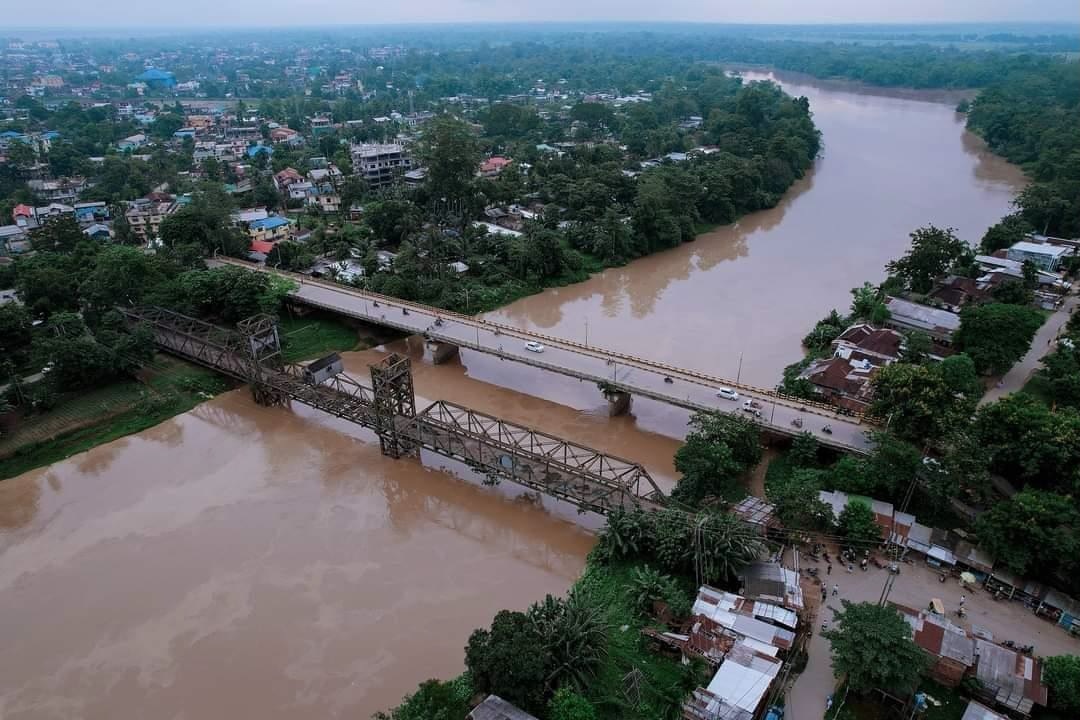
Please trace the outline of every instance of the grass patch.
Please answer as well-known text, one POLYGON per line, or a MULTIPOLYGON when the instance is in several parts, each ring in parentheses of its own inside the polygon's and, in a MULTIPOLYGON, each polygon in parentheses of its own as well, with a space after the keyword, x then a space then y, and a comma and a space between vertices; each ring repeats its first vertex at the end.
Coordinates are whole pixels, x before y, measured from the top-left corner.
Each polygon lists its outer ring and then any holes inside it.
POLYGON ((361 342, 356 330, 337 317, 323 313, 312 313, 302 317, 286 316, 279 319, 279 330, 282 342, 282 354, 285 362, 296 362, 318 358, 333 352, 342 352, 363 349, 369 345, 361 342))
POLYGON ((613 720, 653 720, 678 717, 683 700, 691 689, 707 682, 701 666, 684 666, 675 660, 650 651, 640 631, 650 623, 637 613, 627 593, 631 585, 631 573, 635 566, 631 563, 600 565, 590 560, 585 572, 575 585, 574 592, 579 594, 591 605, 604 609, 609 626, 608 653, 586 693, 598 711, 598 717, 613 720), (627 692, 625 677, 636 669, 641 673, 637 694, 627 692))
POLYGON ((0 461, 0 479, 12 477, 36 468, 58 462, 97 446, 146 429, 174 416, 188 411, 205 400, 229 388, 230 382, 210 371, 172 358, 159 356, 146 372, 144 384, 129 379, 70 399, 48 412, 27 420, 31 429, 59 420, 65 421, 52 437, 36 440, 21 427, 9 439, 17 442, 20 434, 27 438, 0 461))

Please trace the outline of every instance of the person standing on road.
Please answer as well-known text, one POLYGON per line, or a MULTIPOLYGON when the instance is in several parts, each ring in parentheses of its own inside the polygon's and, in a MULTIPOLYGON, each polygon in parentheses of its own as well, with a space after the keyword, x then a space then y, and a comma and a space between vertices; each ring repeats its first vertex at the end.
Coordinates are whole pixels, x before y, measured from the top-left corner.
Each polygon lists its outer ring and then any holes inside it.
POLYGON ((832 566, 830 562, 827 566, 827 575, 831 575, 831 572, 832 566))
POLYGON ((839 590, 838 584, 834 584, 833 586, 832 595, 837 597, 839 590))
POLYGON ((966 600, 966 596, 962 594, 960 597, 959 604, 962 608, 966 600))

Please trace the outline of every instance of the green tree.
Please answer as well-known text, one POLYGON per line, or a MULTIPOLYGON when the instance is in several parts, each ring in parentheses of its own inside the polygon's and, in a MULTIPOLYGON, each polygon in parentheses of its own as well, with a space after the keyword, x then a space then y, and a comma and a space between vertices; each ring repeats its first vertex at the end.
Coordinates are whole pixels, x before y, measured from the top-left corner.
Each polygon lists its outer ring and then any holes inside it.
POLYGON ((582 691, 587 687, 607 653, 607 640, 609 629, 602 609, 591 605, 576 594, 572 593, 565 601, 548 595, 543 602, 532 605, 528 614, 542 640, 548 664, 546 682, 548 693, 559 687, 566 686, 582 691))
POLYGON ((988 511, 981 514, 976 521, 976 529, 981 547, 994 556, 997 562, 1009 570, 1022 576, 1030 573, 1043 578, 1057 569, 1066 572, 1075 571, 1080 550, 1080 513, 1070 498, 1045 491, 1026 489, 1003 502, 995 503, 988 511))
POLYGON ((1049 690, 1049 703, 1052 708, 1073 716, 1080 715, 1080 656, 1072 655, 1059 655, 1048 657, 1044 660, 1043 673, 1043 679, 1049 690))
POLYGON ((908 288, 917 293, 927 293, 932 287, 934 279, 956 264, 967 264, 973 255, 972 249, 955 235, 955 229, 951 228, 942 229, 931 225, 917 229, 911 233, 911 248, 902 258, 888 263, 886 269, 889 273, 902 279, 908 288))
POLYGON ((788 454, 789 461, 798 468, 811 468, 816 466, 818 462, 818 454, 820 447, 819 443, 812 433, 803 431, 793 439, 791 448, 788 454))
POLYGON ((976 441, 989 452, 992 471, 1018 485, 1029 484, 1038 488, 1072 492, 1080 457, 1080 413, 1067 407, 1054 412, 1035 398, 1025 393, 1014 393, 998 401, 979 407, 973 427, 976 441))
POLYGON ((426 185, 431 196, 459 199, 471 196, 474 180, 480 161, 479 148, 467 124, 458 119, 444 115, 433 119, 425 127, 419 150, 419 157, 428 171, 426 185))
POLYGON ((421 683, 416 692, 405 697, 402 704, 388 713, 379 712, 374 715, 374 720, 463 720, 470 710, 468 694, 463 695, 456 682, 442 682, 432 679, 421 683))
POLYGON ((890 318, 890 314, 884 302, 884 294, 879 287, 875 287, 870 282, 865 282, 862 287, 850 290, 853 297, 851 309, 851 319, 876 325, 880 325, 890 318))
POLYGON ((861 500, 851 498, 840 514, 837 521, 838 528, 848 542, 857 547, 865 547, 869 544, 876 544, 881 542, 882 538, 881 528, 875 523, 874 514, 870 506, 861 500))
POLYGON ((489 630, 478 629, 471 634, 466 647, 465 662, 476 690, 495 694, 531 713, 538 713, 544 708, 548 674, 548 659, 543 637, 537 632, 534 622, 525 613, 502 610, 495 617, 489 630))
POLYGON ((822 482, 824 475, 823 471, 806 468, 797 468, 780 482, 770 482, 765 489, 769 502, 774 505, 776 514, 783 526, 788 529, 813 530, 826 530, 830 528, 834 520, 831 508, 820 499, 819 492, 823 489, 822 482))
POLYGON ((871 603, 854 603, 842 600, 843 609, 835 614, 833 628, 822 633, 830 642, 833 671, 838 676, 845 676, 851 690, 861 694, 879 688, 892 691, 914 689, 922 673, 929 665, 929 658, 913 641, 911 628, 895 608, 871 603))
POLYGON ((18 362, 24 359, 30 347, 31 337, 31 315, 23 305, 16 303, 8 303, 0 306, 0 355, 6 360, 14 360, 18 362))
POLYGON ((966 356, 957 356, 963 358, 943 367, 944 363, 932 365, 917 365, 904 362, 893 363, 882 368, 873 379, 874 395, 871 412, 878 417, 887 419, 889 429, 901 437, 915 441, 941 436, 949 429, 969 416, 981 390, 971 362, 966 356))
POLYGON ((155 258, 134 247, 117 245, 104 248, 96 258, 95 266, 79 287, 79 295, 88 307, 99 312, 105 311, 117 305, 130 305, 138 303, 150 287, 162 281, 165 276, 155 258))
POLYGON ((17 263, 16 289, 20 298, 32 314, 38 316, 46 316, 54 312, 66 310, 75 310, 78 306, 78 298, 77 289, 78 277, 67 256, 51 252, 39 252, 32 257, 20 258, 17 263))
POLYGON ((953 337, 956 345, 972 359, 979 373, 1004 374, 1027 352, 1035 335, 1046 318, 1037 310, 1030 307, 997 303, 975 306, 967 306, 962 310, 960 327, 953 337))
POLYGON ((552 720, 597 720, 596 711, 588 700, 569 688, 561 688, 554 695, 549 705, 547 719, 552 720))
POLYGON ((86 239, 73 216, 65 215, 45 222, 42 226, 31 232, 31 241, 35 250, 68 253, 73 251, 80 242, 86 239))
POLYGON ((985 254, 991 254, 998 250, 1007 248, 1016 243, 1023 240, 1026 234, 1031 232, 1035 229, 1026 221, 1020 213, 1012 213, 1004 217, 997 223, 988 229, 981 240, 980 247, 981 252, 985 254))
POLYGON ((738 491, 736 484, 738 476, 748 467, 759 462, 761 455, 760 432, 756 425, 747 419, 718 412, 701 412, 694 415, 690 422, 691 431, 675 456, 675 466, 682 476, 671 496, 678 501, 692 505, 698 504, 707 497, 729 498, 738 491))

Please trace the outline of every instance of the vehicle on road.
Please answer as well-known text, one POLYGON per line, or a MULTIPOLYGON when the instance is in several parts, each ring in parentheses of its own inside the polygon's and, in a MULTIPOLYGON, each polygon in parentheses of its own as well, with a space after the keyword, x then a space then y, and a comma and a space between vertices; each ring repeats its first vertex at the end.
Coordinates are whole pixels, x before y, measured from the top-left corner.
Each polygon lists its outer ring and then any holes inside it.
POLYGON ((525 344, 525 349, 531 352, 538 353, 543 353, 545 349, 543 345, 538 342, 530 341, 525 344))
POLYGON ((721 387, 716 393, 717 397, 733 401, 739 401, 739 394, 733 389, 725 387, 721 387))
POLYGON ((761 405, 753 400, 745 400, 742 405, 742 410, 760 418, 762 414, 760 409, 761 405))

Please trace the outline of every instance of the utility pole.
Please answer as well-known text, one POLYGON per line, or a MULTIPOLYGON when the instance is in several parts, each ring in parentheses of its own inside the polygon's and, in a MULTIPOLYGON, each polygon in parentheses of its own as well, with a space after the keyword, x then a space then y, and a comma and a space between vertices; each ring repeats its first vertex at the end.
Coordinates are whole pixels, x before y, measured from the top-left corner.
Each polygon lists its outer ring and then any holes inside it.
POLYGON ((741 375, 741 371, 743 359, 743 353, 744 352, 740 351, 739 358, 736 384, 740 384, 741 375))

